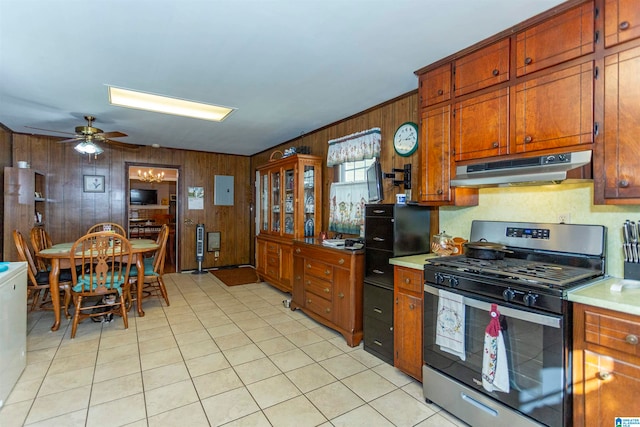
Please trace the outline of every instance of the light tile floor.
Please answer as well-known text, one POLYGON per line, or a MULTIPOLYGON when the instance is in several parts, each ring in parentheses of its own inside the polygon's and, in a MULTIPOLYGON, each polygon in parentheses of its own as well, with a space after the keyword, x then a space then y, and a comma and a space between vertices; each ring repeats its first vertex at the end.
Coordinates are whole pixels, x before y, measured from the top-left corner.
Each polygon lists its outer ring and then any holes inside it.
POLYGON ((64 320, 59 332, 50 332, 53 316, 51 312, 35 312, 28 315, 28 365, 0 412, 0 425, 4 427, 21 426, 211 426, 462 426, 466 425, 434 405, 427 405, 422 396, 421 384, 363 350, 362 345, 351 349, 340 334, 319 324, 302 313, 284 308, 281 302, 289 296, 264 283, 227 287, 211 274, 196 275, 174 273, 165 275, 171 304, 168 308, 156 298, 145 299, 144 305, 146 316, 141 318, 130 310, 129 329, 124 331, 121 317, 106 325, 85 320, 79 325, 76 339, 70 340, 70 322, 64 320))

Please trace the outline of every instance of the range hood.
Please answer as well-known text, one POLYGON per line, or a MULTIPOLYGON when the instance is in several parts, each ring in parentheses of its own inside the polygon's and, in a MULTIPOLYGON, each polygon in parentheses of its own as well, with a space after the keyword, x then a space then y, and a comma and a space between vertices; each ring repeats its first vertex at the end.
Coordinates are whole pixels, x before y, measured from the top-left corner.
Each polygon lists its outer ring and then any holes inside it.
POLYGON ((499 161, 480 163, 456 167, 456 176, 449 182, 452 187, 470 187, 474 188, 504 186, 557 184, 566 180, 568 171, 581 167, 590 163, 591 159, 591 150, 583 151, 499 161))

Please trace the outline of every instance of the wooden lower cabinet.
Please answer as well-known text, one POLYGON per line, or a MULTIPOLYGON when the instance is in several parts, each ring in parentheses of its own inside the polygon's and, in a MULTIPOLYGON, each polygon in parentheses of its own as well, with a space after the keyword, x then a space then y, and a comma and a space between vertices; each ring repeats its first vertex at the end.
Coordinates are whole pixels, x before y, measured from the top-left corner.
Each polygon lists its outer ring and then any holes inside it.
POLYGON ((394 367, 422 382, 423 350, 422 352, 423 342, 423 271, 395 265, 394 271, 394 367))
POLYGON ((271 236, 267 237, 258 236, 256 239, 256 270, 261 280, 268 282, 277 288, 285 292, 292 292, 292 283, 291 278, 293 274, 292 269, 292 243, 290 239, 284 239, 280 240, 271 236))
POLYGON ((306 243, 302 241, 294 241, 293 246, 293 273, 294 271, 291 310, 300 309, 315 320, 341 333, 345 338, 349 346, 357 346, 363 338, 363 313, 362 309, 363 293, 364 261, 364 251, 354 251, 325 247, 316 239, 305 239, 306 243))
POLYGON ((574 398, 574 426, 596 426, 613 425, 616 417, 639 417, 638 396, 640 392, 640 345, 638 341, 640 337, 640 317, 610 310, 581 304, 574 304, 573 378, 574 398))

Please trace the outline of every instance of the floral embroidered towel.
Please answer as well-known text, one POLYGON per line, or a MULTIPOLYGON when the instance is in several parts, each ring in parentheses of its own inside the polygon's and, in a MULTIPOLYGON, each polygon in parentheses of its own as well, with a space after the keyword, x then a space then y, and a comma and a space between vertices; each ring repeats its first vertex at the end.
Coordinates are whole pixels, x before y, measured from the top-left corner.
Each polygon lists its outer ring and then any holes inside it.
POLYGON ((495 391, 499 391, 509 393, 509 374, 504 341, 499 321, 500 314, 496 304, 492 304, 490 313, 491 319, 485 331, 483 358, 482 381, 484 389, 490 392, 495 391))
POLYGON ((465 361, 466 357, 465 348, 465 313, 464 296, 443 290, 439 290, 439 296, 436 331, 436 344, 439 345, 441 350, 458 356, 461 360, 465 361))

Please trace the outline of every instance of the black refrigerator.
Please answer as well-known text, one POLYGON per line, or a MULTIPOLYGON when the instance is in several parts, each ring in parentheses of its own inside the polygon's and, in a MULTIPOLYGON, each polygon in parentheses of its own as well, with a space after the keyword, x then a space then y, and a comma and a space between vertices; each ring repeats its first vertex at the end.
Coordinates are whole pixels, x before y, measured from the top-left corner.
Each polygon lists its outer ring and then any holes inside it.
POLYGON ((393 265, 389 264, 390 258, 430 252, 431 231, 430 227, 432 208, 417 205, 375 204, 368 204, 365 208, 365 265, 363 319, 364 350, 393 365, 393 265))

